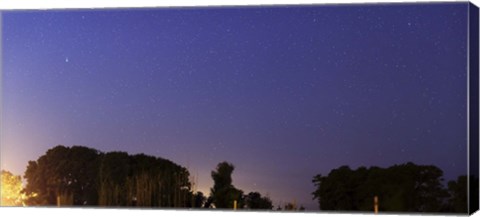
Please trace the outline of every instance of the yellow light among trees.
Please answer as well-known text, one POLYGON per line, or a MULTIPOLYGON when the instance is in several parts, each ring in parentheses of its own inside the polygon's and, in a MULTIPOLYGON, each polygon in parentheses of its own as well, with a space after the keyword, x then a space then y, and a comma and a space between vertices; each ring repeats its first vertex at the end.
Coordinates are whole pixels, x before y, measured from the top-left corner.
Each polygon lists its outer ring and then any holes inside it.
POLYGON ((22 177, 13 175, 12 173, 4 170, 2 170, 0 175, 1 179, 0 186, 0 195, 1 197, 0 206, 25 206, 24 202, 26 199, 26 195, 21 192, 22 190, 22 183, 21 178, 22 177))

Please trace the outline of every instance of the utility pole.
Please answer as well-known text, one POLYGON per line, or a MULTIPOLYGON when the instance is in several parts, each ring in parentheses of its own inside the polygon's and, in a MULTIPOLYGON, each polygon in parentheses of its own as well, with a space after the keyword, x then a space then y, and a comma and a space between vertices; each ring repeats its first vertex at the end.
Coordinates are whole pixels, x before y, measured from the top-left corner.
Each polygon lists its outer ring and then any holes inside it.
POLYGON ((378 196, 374 196, 374 213, 377 214, 378 214, 378 196))

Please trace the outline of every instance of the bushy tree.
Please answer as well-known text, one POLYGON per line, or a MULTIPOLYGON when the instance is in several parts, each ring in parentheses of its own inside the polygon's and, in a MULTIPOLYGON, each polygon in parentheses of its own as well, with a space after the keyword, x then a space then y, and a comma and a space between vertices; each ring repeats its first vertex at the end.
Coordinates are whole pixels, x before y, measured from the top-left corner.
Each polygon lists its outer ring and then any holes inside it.
POLYGON ((251 209, 262 209, 271 210, 273 207, 271 199, 268 197, 264 197, 258 192, 251 192, 245 196, 245 204, 246 208, 251 209))
POLYGON ((56 205, 58 201, 62 205, 85 205, 163 207, 187 207, 191 206, 192 193, 190 188, 189 173, 185 168, 165 159, 142 154, 130 155, 124 152, 116 152, 102 153, 94 149, 78 146, 69 147, 57 146, 49 150, 35 161, 30 161, 24 176, 28 182, 24 191, 28 194, 36 194, 37 197, 29 198, 28 203, 32 205, 56 205))
POLYGON ((192 195, 192 203, 191 207, 196 208, 202 208, 204 205, 207 199, 202 192, 201 193, 200 191, 193 194, 192 195))
POLYGON ((216 208, 234 208, 234 201, 237 201, 237 207, 241 208, 244 206, 243 199, 244 199, 243 195, 243 191, 236 188, 232 185, 232 180, 231 176, 234 169, 234 165, 227 162, 222 162, 217 165, 216 171, 212 171, 211 175, 214 181, 214 185, 211 191, 210 195, 212 198, 212 202, 216 208))
POLYGON ((97 204, 97 184, 98 162, 99 153, 97 150, 84 147, 75 146, 71 148, 60 146, 56 146, 48 151, 36 161, 29 161, 24 177, 28 180, 25 190, 26 194, 37 194, 37 197, 28 199, 28 203, 34 205, 57 205, 57 199, 61 200, 71 196, 72 200, 64 200, 73 203, 65 205, 93 205, 97 204))
POLYGON ((448 196, 447 192, 441 185, 443 173, 440 169, 434 166, 416 165, 412 163, 401 164, 386 168, 373 167, 369 168, 361 167, 356 170, 352 170, 347 166, 343 166, 337 169, 332 170, 327 176, 318 175, 313 178, 313 182, 317 189, 313 193, 314 199, 318 200, 320 209, 325 210, 360 211, 373 211, 373 199, 376 195, 379 199, 379 210, 383 211, 400 212, 398 211, 411 212, 441 212, 445 206, 445 201, 448 196))
POLYGON ((142 154, 130 155, 124 152, 111 152, 105 154, 101 161, 100 170, 100 193, 99 197, 101 206, 131 206, 154 207, 192 207, 191 200, 193 194, 190 190, 189 174, 186 169, 168 160, 142 154))

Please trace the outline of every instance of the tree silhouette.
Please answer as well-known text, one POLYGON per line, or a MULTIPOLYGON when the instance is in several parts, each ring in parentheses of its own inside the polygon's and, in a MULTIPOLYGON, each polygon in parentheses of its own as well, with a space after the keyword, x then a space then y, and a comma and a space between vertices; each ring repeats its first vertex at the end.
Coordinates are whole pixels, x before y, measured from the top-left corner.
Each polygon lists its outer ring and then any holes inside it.
POLYGON ((34 205, 56 205, 58 199, 72 203, 67 205, 93 205, 97 204, 97 184, 98 162, 99 151, 84 147, 75 147, 70 148, 62 146, 57 146, 48 150, 46 154, 42 156, 36 161, 29 161, 25 175, 27 182, 25 190, 26 194, 37 194, 37 197, 29 198, 28 203, 34 205), (71 200, 66 198, 74 197, 71 200))
POLYGON ((154 207, 192 207, 191 198, 194 196, 190 190, 189 173, 185 168, 175 164, 168 160, 142 154, 133 155, 131 156, 123 152, 111 152, 104 155, 101 162, 99 179, 100 181, 100 205, 105 206, 131 206, 154 207))
POLYGON ((468 193, 467 180, 467 176, 460 176, 454 181, 449 181, 448 184, 448 190, 450 195, 449 202, 451 211, 456 212, 462 212, 466 213, 468 210, 468 193))
POLYGON ((260 193, 256 192, 251 192, 245 196, 245 202, 246 208, 253 209, 263 209, 270 210, 273 208, 272 201, 267 197, 262 197, 262 195, 260 193))
POLYGON ((202 192, 197 192, 191 196, 193 196, 193 201, 191 207, 195 208, 199 208, 203 207, 207 199, 206 198, 202 192))
POLYGON ((216 171, 212 171, 211 176, 214 181, 214 185, 211 189, 211 193, 212 201, 216 208, 233 208, 234 204, 234 201, 237 201, 237 207, 243 207, 243 191, 235 188, 232 184, 232 180, 231 176, 234 169, 233 165, 227 162, 222 162, 217 165, 216 171))
POLYGON ((400 211, 411 212, 439 212, 445 209, 445 201, 448 196, 448 194, 441 184, 443 172, 438 168, 434 166, 430 166, 416 165, 412 163, 400 164, 385 169, 377 167, 373 167, 369 168, 361 167, 356 170, 352 170, 347 166, 343 166, 337 169, 332 170, 327 176, 318 175, 314 177, 312 181, 317 189, 312 193, 314 197, 313 199, 317 199, 322 210, 335 210, 348 211, 352 210, 361 211, 373 211, 373 199, 376 195, 380 199, 379 208, 380 211, 387 211, 396 212, 400 211))
POLYGON ((94 149, 78 146, 69 147, 57 146, 49 150, 35 161, 30 161, 25 174, 27 185, 24 191, 28 194, 37 194, 37 197, 29 198, 28 205, 56 205, 58 201, 62 205, 85 205, 163 207, 183 207, 192 206, 191 201, 193 195, 188 177, 189 173, 186 169, 168 160, 142 154, 130 155, 124 152, 116 152, 102 153, 94 149))
POLYGON ((101 158, 100 164, 99 179, 99 205, 104 206, 125 206, 125 205, 129 206, 133 205, 132 200, 127 198, 133 198, 133 189, 129 188, 131 184, 130 182, 128 186, 126 186, 129 174, 130 170, 129 165, 129 155, 125 152, 112 152, 104 154, 101 158))

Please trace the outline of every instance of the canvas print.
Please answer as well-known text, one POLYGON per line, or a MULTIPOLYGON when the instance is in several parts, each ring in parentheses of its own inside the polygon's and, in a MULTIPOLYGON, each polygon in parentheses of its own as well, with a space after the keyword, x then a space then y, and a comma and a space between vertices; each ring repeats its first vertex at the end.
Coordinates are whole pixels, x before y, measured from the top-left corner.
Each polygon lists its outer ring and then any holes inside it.
POLYGON ((237 211, 468 214, 478 210, 478 8, 467 2, 442 3, 238 6, 234 7, 176 7, 123 9, 13 10, 1 12, 1 92, 1 206, 128 208, 237 211))

